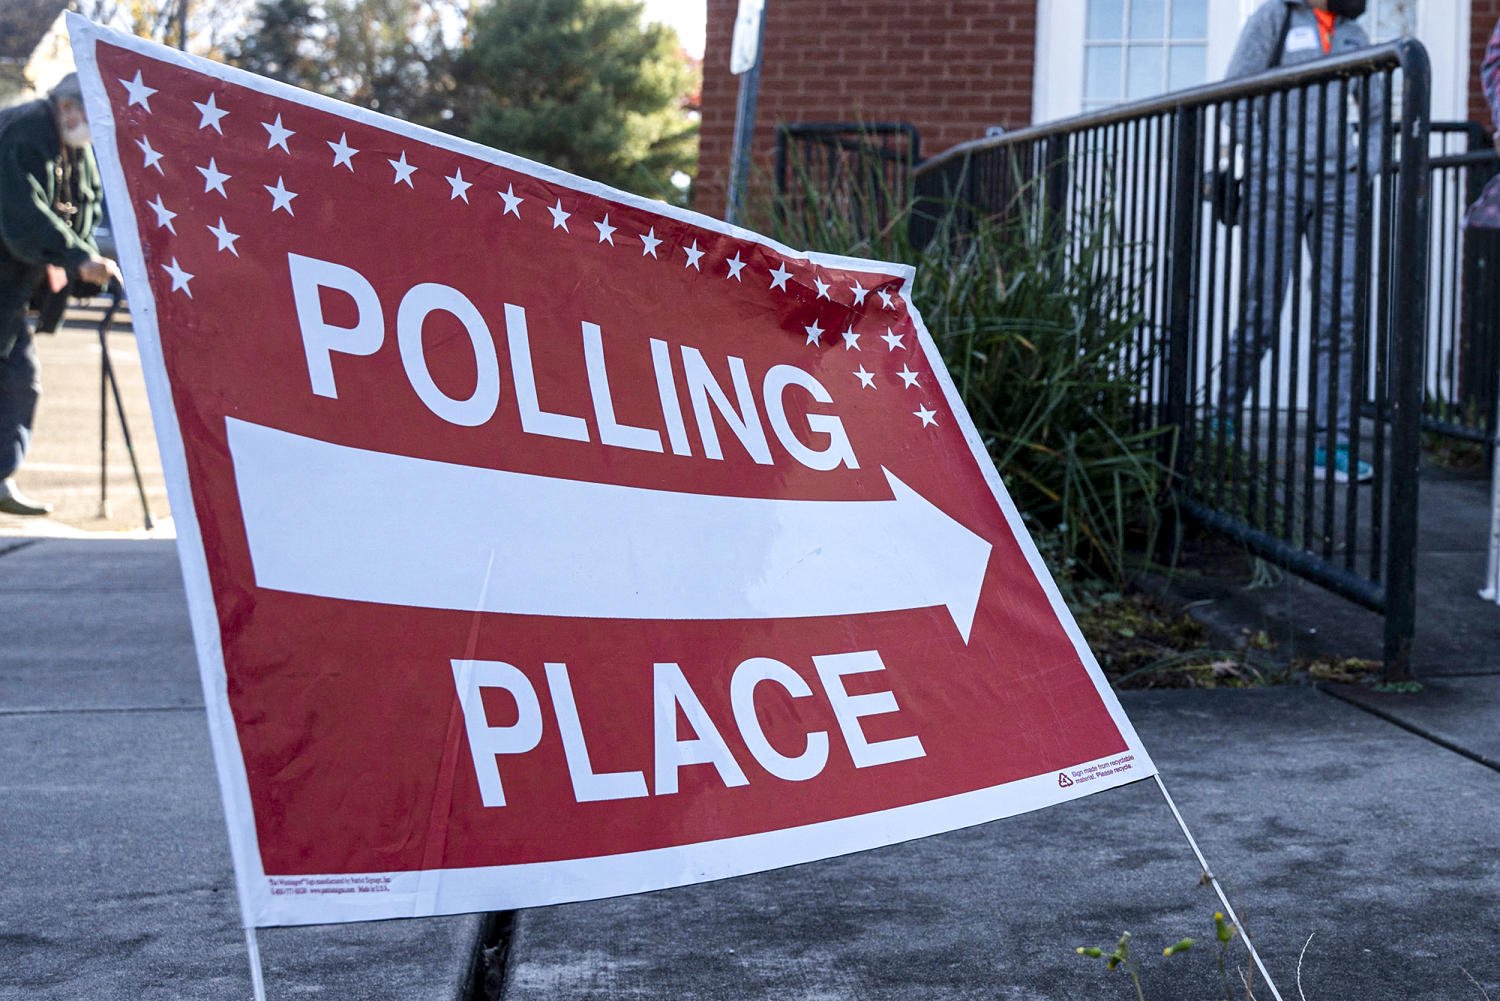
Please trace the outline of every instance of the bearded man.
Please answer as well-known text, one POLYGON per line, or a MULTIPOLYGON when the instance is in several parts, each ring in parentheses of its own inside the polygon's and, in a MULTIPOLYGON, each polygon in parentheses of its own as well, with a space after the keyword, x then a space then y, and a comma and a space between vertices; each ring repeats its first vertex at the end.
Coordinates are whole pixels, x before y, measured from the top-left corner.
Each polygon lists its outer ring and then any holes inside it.
POLYGON ((0 513, 33 516, 49 514, 52 506, 31 500, 18 490, 14 477, 28 449, 40 388, 38 362, 27 312, 30 303, 44 290, 58 293, 71 287, 78 292, 101 288, 119 274, 114 262, 100 256, 92 236, 102 210, 102 192, 77 75, 72 73, 51 90, 47 97, 0 111, 0 513))

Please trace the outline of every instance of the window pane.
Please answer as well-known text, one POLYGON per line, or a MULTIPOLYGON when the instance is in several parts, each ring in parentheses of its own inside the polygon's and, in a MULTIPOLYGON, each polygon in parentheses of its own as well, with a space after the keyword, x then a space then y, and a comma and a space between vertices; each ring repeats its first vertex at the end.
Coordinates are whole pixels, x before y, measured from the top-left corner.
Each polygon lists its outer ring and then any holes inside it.
POLYGON ((1116 40, 1124 37, 1124 0, 1089 0, 1086 37, 1089 40, 1116 40))
POLYGON ((1163 92, 1164 76, 1164 46, 1132 46, 1128 53, 1128 63, 1126 99, 1133 100, 1154 96, 1163 92))
POLYGON ((1207 4, 1202 0, 1172 0, 1171 35, 1173 39, 1191 40, 1207 38, 1207 4))
POLYGON ((1130 7, 1130 23, 1129 34, 1131 39, 1165 40, 1166 36, 1165 6, 1167 0, 1132 0, 1130 7))
POLYGON ((1122 52, 1120 46, 1092 46, 1086 49, 1085 98, 1092 101, 1117 102, 1121 97, 1121 64, 1122 52))
POLYGON ((1171 47, 1168 75, 1168 90, 1176 90, 1198 86, 1206 83, 1206 45, 1179 45, 1171 47))

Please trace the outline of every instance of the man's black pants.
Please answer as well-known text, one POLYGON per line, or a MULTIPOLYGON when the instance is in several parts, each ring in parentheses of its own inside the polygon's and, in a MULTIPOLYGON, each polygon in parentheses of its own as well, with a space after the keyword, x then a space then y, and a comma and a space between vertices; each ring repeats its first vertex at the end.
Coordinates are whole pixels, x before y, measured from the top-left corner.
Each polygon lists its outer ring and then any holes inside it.
POLYGON ((30 442, 32 425, 41 388, 39 380, 40 369, 32 333, 23 309, 0 316, 0 480, 12 476, 22 462, 30 442))

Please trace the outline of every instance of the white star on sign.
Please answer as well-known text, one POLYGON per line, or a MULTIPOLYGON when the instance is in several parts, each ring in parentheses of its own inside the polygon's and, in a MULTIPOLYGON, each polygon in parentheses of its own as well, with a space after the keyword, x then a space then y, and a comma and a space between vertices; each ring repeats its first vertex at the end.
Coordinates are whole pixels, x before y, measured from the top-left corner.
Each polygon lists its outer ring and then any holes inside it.
POLYGON ((552 214, 553 218, 552 229, 562 228, 564 231, 569 232, 566 222, 571 214, 563 210, 559 199, 554 207, 549 207, 548 211, 552 214))
POLYGON ((163 154, 154 150, 150 145, 148 139, 143 137, 136 141, 137 146, 141 149, 144 155, 143 169, 150 168, 156 168, 159 174, 165 174, 160 164, 163 154))
POLYGON ((410 178, 417 168, 407 163, 406 155, 403 149, 399 161, 388 159, 388 163, 395 169, 393 184, 405 182, 409 188, 415 188, 410 178))
POLYGON ((510 184, 506 192, 500 192, 499 195, 505 201, 505 205, 502 215, 507 214, 513 214, 520 218, 519 205, 525 200, 520 197, 515 195, 513 189, 513 184, 510 184))
POLYGON ((598 243, 608 243, 613 246, 612 234, 617 228, 610 225, 607 213, 601 221, 593 223, 598 231, 598 243))
POLYGON ((195 168, 203 175, 205 182, 204 194, 216 189, 223 197, 228 198, 223 182, 230 179, 231 175, 223 173, 217 169, 215 158, 211 157, 209 165, 205 167, 200 166, 195 168))
POLYGON ((450 200, 461 198, 468 204, 467 190, 473 185, 462 178, 461 167, 457 167, 454 175, 444 178, 449 182, 451 189, 450 200))
POLYGON ((842 333, 842 337, 844 338, 846 351, 851 349, 856 350, 862 350, 858 344, 859 339, 861 335, 853 331, 851 326, 842 333))
POLYGON ((192 294, 188 284, 195 276, 182 269, 178 264, 177 260, 174 256, 170 264, 161 266, 172 278, 172 291, 183 291, 192 299, 192 294))
POLYGON ((283 179, 279 177, 276 187, 262 185, 266 191, 272 195, 273 199, 272 212, 281 209, 285 209, 289 215, 295 215, 291 207, 291 202, 298 194, 285 189, 283 179))
POLYGON ((785 269, 784 264, 779 264, 777 269, 770 272, 772 279, 770 288, 774 289, 779 288, 786 292, 786 282, 791 277, 791 273, 785 269))
POLYGON ((831 285, 822 281, 815 276, 813 280, 817 291, 817 297, 832 300, 828 293, 831 285))
POLYGON ((863 305, 866 296, 869 292, 861 284, 855 283, 850 289, 854 296, 854 305, 863 305))
POLYGON ((296 133, 294 131, 284 128, 282 124, 282 116, 278 114, 275 123, 261 123, 269 134, 267 150, 279 145, 289 155, 289 149, 286 142, 287 138, 296 133))
POLYGON ((909 367, 904 365, 902 371, 896 374, 902 379, 905 388, 910 388, 918 384, 919 378, 918 373, 910 371, 909 367))
POLYGON ((360 151, 347 144, 347 133, 343 132, 338 143, 325 141, 334 154, 333 166, 344 165, 349 171, 353 173, 352 156, 360 151))
POLYGON ((862 365, 854 374, 860 381, 863 388, 874 388, 874 374, 867 371, 862 365))
POLYGON ((654 236, 654 227, 652 227, 648 233, 639 237, 643 242, 643 257, 648 254, 654 258, 658 257, 657 252, 657 248, 662 241, 654 236))
POLYGON ((877 294, 881 301, 883 306, 887 308, 893 308, 893 302, 889 294, 883 289, 877 290, 877 294))
POLYGON ((193 102, 195 108, 197 108, 201 115, 199 129, 211 127, 221 135, 223 134, 220 121, 228 112, 217 107, 215 95, 211 92, 206 102, 193 102))
POLYGON ((149 98, 152 94, 157 93, 156 89, 146 86, 142 80, 141 72, 138 68, 133 81, 127 81, 122 78, 118 81, 128 89, 128 101, 127 106, 138 104, 150 114, 149 98))
POLYGON ((167 209, 162 202, 160 194, 158 194, 156 200, 147 204, 155 212, 157 219, 156 223, 158 227, 164 227, 175 235, 175 229, 171 220, 178 214, 167 209))
POLYGON ((221 216, 217 227, 211 226, 205 227, 216 237, 218 244, 217 250, 221 252, 227 250, 239 257, 238 252, 234 245, 240 235, 229 232, 221 216))
POLYGON ((818 343, 824 331, 819 326, 815 320, 814 323, 805 327, 807 336, 806 345, 813 345, 818 343))
POLYGON ((741 272, 745 264, 740 258, 739 254, 737 251, 735 256, 727 261, 728 271, 726 278, 732 278, 742 283, 741 272))
POLYGON ((922 404, 921 409, 912 413, 918 417, 922 420, 923 427, 936 426, 936 412, 926 408, 925 404, 922 404))
POLYGON ((691 267, 701 272, 701 268, 699 262, 704 253, 703 251, 699 250, 695 239, 690 248, 682 248, 687 256, 687 260, 684 267, 691 267))
POLYGON ((895 335, 892 330, 888 326, 886 335, 882 335, 881 339, 887 343, 889 351, 893 351, 899 347, 904 347, 903 340, 904 335, 895 335))

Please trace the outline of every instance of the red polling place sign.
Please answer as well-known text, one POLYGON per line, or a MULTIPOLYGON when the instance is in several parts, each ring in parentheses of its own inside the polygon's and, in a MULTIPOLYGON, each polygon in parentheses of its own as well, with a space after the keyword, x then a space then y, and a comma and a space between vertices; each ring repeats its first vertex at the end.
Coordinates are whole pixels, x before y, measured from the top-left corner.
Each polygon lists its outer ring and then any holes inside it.
POLYGON ((989 461, 910 299, 910 268, 798 252, 746 231, 93 26, 70 19, 167 469, 242 901, 254 926, 515 908, 681 885, 872 848, 1030 810, 1150 776, 1155 770, 1080 638, 989 461))

